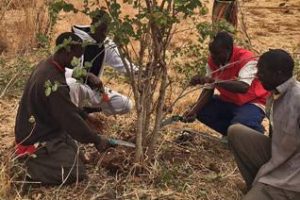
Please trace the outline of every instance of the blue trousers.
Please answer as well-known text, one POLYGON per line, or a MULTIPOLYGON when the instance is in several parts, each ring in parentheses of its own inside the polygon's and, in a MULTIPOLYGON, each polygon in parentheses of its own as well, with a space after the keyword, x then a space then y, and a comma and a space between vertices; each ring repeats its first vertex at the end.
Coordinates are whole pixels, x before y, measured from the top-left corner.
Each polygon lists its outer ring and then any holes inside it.
POLYGON ((223 135, 227 135, 227 130, 230 125, 238 123, 242 124, 260 132, 263 133, 264 129, 261 123, 266 114, 261 109, 255 105, 248 103, 241 106, 235 105, 235 104, 223 101, 216 96, 214 96, 202 109, 197 115, 197 119, 201 122, 223 135))

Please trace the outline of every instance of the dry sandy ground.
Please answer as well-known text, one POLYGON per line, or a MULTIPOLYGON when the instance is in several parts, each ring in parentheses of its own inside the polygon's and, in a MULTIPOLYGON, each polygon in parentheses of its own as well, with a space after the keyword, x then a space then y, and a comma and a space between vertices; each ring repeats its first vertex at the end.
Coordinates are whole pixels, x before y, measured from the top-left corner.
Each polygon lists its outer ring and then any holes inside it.
MULTIPOLYGON (((168 174, 159 176, 167 179, 161 187, 154 179, 151 183, 136 180, 128 180, 131 186, 136 185, 140 190, 132 188, 128 189, 120 189, 120 183, 112 177, 107 178, 107 175, 101 175, 102 192, 109 186, 115 191, 123 191, 123 194, 117 194, 124 199, 136 199, 140 198, 149 199, 157 197, 161 199, 238 199, 242 196, 239 189, 240 177, 229 152, 217 142, 208 142, 199 136, 195 140, 194 144, 182 149, 179 145, 173 155, 166 149, 163 150, 161 169, 171 170, 168 166, 173 169, 177 166, 181 167, 190 165, 193 170, 193 177, 189 177, 189 174, 178 175, 178 177, 188 177, 191 182, 187 180, 187 185, 180 185, 183 189, 179 193, 176 184, 168 182, 168 176, 176 180, 176 175, 168 174), (180 165, 176 165, 176 161, 169 158, 178 156, 187 159, 179 159, 180 165), (198 186, 199 196, 192 194, 198 186), (151 186, 158 184, 161 190, 151 186), (189 185, 192 181, 195 185, 189 185), (195 164, 195 160, 200 162, 195 164), (186 150, 191 152, 184 153, 186 150)), ((247 34, 248 34, 253 49, 260 53, 265 51, 270 48, 283 48, 293 53, 293 56, 299 58, 300 48, 300 0, 245 0, 240 2, 239 20, 243 14, 247 34)), ((13 143, 14 124, 19 98, 20 97, 6 97, 0 100, 0 151, 1 153, 13 143)), ((22 31, 19 30, 14 33, 14 27, 21 23, 23 15, 14 11, 8 11, 4 18, 4 23, 6 26, 5 32, 11 45, 12 50, 21 46, 26 37, 20 37, 22 31)), ((70 30, 71 24, 85 24, 89 23, 89 19, 81 15, 63 14, 61 19, 54 28, 54 36, 63 31, 70 30)), ((195 39, 192 30, 177 35, 173 47, 177 46, 182 41, 186 41, 195 39), (191 38, 186 36, 191 34, 191 38)), ((190 125, 179 124, 172 127, 172 129, 189 128, 214 134, 212 131, 203 126, 194 124, 190 125)), ((175 111, 179 113, 183 112, 185 107, 192 103, 198 94, 192 94, 190 97, 180 102, 175 111)), ((185 29, 193 26, 193 23, 188 21, 177 30, 185 29)), ((119 83, 109 82, 111 87, 123 90, 123 87, 117 85, 119 83)), ((245 33, 239 24, 239 37, 246 38, 245 33)), ((74 194, 75 196, 83 193, 69 188, 65 190, 74 194)), ((92 177, 91 182, 95 187, 99 177, 92 177)), ((48 197, 54 190, 50 190, 41 194, 48 197)), ((116 123, 119 127, 129 131, 128 127, 124 127, 121 123, 116 123)), ((206 15, 202 20, 210 20, 211 15, 206 15)), ((74 0, 75 5, 80 6, 80 0, 74 0)), ((125 120, 132 116, 126 116, 119 118, 125 120)), ((87 194, 92 194, 93 190, 89 188, 87 194)), ((82 194, 81 199, 92 197, 83 195, 82 194)), ((14 59, 13 56, 8 54, 7 57, 14 59)), ((167 144, 171 144, 169 140, 165 139, 167 144)), ((26 24, 22 27, 30 26, 30 24, 26 24)), ((40 60, 37 56, 33 60, 40 60)), ((207 4, 211 7, 212 1, 207 4)), ((175 90, 180 92, 180 87, 175 90)), ((79 188, 84 188, 83 184, 79 188)), ((128 8, 127 12, 132 11, 128 8)), ((23 44, 26 48, 27 43, 23 44)), ((112 118, 108 121, 114 121, 112 118)), ((39 194, 40 190, 35 193, 39 194)))

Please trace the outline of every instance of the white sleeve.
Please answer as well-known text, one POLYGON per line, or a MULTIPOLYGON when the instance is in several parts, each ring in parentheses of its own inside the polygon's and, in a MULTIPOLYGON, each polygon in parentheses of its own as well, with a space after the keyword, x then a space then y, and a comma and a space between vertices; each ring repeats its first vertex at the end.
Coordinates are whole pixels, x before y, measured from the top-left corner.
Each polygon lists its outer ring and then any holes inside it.
MULTIPOLYGON (((115 69, 119 72, 124 73, 126 73, 126 69, 122 60, 118 49, 116 45, 111 39, 107 38, 107 42, 105 44, 105 56, 103 64, 108 65, 115 69)), ((133 71, 137 71, 138 69, 138 67, 132 63, 133 71)), ((125 57, 125 61, 130 68, 130 63, 125 57)))
POLYGON ((72 78, 73 69, 67 68, 65 68, 65 78, 67 79, 68 78, 72 78))
POLYGON ((238 75, 238 80, 246 83, 249 85, 251 85, 253 80, 254 80, 255 77, 257 72, 257 61, 251 60, 253 61, 250 61, 243 66, 240 71, 238 75))

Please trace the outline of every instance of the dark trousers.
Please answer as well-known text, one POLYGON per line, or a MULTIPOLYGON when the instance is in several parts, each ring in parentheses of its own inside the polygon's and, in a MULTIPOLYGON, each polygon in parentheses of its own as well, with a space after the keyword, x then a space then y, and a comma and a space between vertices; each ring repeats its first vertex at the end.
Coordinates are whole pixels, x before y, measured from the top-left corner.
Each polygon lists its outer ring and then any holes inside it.
POLYGON ((263 133, 265 128, 261 125, 262 121, 265 116, 264 112, 258 107, 254 105, 249 103, 241 106, 235 105, 235 104, 223 101, 216 96, 214 96, 197 115, 197 119, 201 122, 223 135, 227 135, 227 130, 230 125, 234 124, 239 123, 258 131, 259 132, 263 133))
POLYGON ((73 183, 77 181, 83 180, 86 176, 85 168, 77 153, 77 146, 74 140, 68 136, 65 135, 60 137, 47 141, 45 146, 40 148, 36 153, 36 157, 27 157, 22 159, 26 167, 28 176, 31 181, 40 182, 44 185, 59 185, 63 183, 68 184, 73 183))
POLYGON ((256 183, 252 188, 252 184, 258 171, 271 157, 271 142, 270 138, 252 129, 240 124, 235 124, 228 129, 228 140, 230 147, 233 152, 237 165, 240 171, 242 176, 246 183, 249 191, 242 200, 296 200, 300 199, 300 193, 295 192, 282 189, 274 187, 273 186, 261 183, 256 183))

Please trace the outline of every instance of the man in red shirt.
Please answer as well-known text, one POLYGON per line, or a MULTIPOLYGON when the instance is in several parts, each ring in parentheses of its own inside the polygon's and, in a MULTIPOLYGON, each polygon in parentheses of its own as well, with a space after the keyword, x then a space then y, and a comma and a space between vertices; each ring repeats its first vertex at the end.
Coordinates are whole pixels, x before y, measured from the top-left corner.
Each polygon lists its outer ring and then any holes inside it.
POLYGON ((240 48, 233 45, 233 37, 226 32, 218 32, 209 46, 210 56, 209 56, 206 76, 195 75, 190 82, 191 85, 204 84, 208 85, 203 90, 196 103, 193 107, 184 114, 184 118, 186 122, 191 122, 196 119, 225 136, 226 136, 228 127, 233 124, 239 123, 263 133, 263 128, 261 123, 265 115, 264 110, 266 99, 269 93, 264 89, 259 81, 255 76, 257 72, 256 66, 257 62, 253 53, 245 49, 240 48), (218 89, 219 95, 214 95, 214 89, 218 89))

